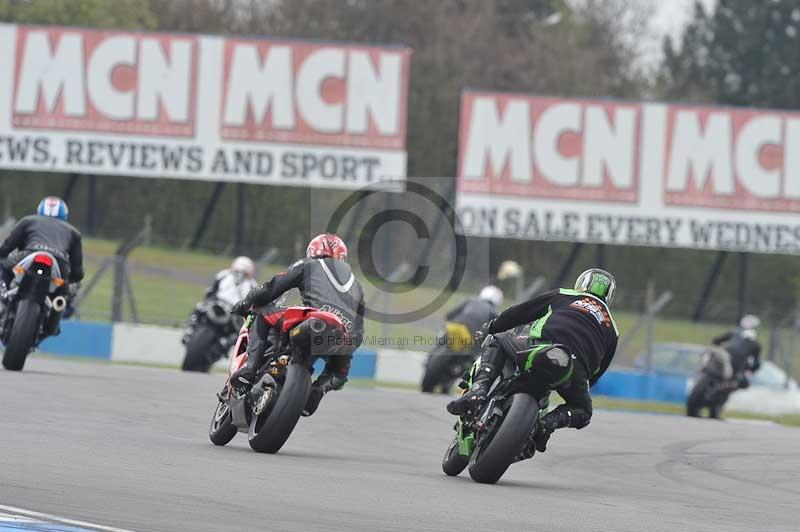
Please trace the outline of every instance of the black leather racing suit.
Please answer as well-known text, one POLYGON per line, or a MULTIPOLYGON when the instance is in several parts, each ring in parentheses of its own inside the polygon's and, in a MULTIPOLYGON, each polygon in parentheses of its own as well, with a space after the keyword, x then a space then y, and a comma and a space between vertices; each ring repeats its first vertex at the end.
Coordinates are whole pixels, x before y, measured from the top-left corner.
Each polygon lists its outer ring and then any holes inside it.
POLYGON ((478 298, 473 298, 463 302, 451 310, 446 315, 446 321, 463 324, 473 334, 481 329, 482 325, 493 319, 496 315, 496 310, 493 304, 486 300, 478 298))
POLYGON ((738 329, 723 334, 713 339, 713 344, 723 347, 730 355, 733 374, 738 381, 740 387, 745 388, 749 386, 749 382, 744 371, 757 371, 760 366, 760 360, 761 346, 758 341, 743 334, 742 330, 738 329))
MULTIPOLYGON (((264 313, 271 314, 276 311, 270 304, 293 287, 298 289, 304 305, 335 314, 347 327, 349 337, 348 350, 342 355, 328 357, 322 376, 335 375, 344 381, 348 374, 353 351, 362 344, 364 332, 364 324, 363 319, 365 308, 363 287, 355 278, 349 265, 345 262, 328 258, 322 259, 304 259, 296 262, 284 273, 277 274, 268 282, 256 286, 238 306, 257 308, 268 306, 264 313)), ((250 329, 250 337, 248 347, 248 362, 246 371, 253 372, 259 367, 267 344, 270 328, 264 319, 254 319, 250 329)))
POLYGON ((502 367, 506 356, 514 357, 520 369, 525 372, 535 394, 548 395, 553 388, 566 402, 540 418, 535 438, 537 450, 543 451, 551 433, 558 428, 569 427, 580 429, 588 425, 592 416, 592 404, 590 388, 608 368, 615 354, 618 342, 618 331, 607 304, 590 294, 565 289, 548 292, 507 309, 491 322, 487 332, 494 335, 494 343, 487 345, 473 381, 473 387, 461 398, 448 404, 450 413, 459 413, 467 403, 478 398, 476 391, 482 389, 484 394, 502 367), (526 331, 518 327, 531 322, 530 330, 526 331))
POLYGON ((63 278, 72 283, 79 282, 84 278, 82 243, 81 233, 74 227, 68 223, 53 217, 34 215, 29 215, 19 220, 6 239, 0 246, 0 265, 3 275, 2 279, 8 285, 11 279, 11 270, 13 266, 28 254, 35 251, 43 251, 48 252, 56 258, 63 278))
POLYGON ((64 313, 52 312, 45 325, 46 335, 59 335, 62 315, 69 315, 72 311, 69 285, 80 282, 84 278, 82 240, 81 233, 70 224, 54 217, 35 215, 29 215, 18 221, 0 247, 0 280, 6 287, 10 286, 13 276, 12 268, 29 254, 36 251, 43 251, 52 254, 56 259, 62 276, 67 282, 57 290, 57 293, 67 296, 70 305, 64 313))

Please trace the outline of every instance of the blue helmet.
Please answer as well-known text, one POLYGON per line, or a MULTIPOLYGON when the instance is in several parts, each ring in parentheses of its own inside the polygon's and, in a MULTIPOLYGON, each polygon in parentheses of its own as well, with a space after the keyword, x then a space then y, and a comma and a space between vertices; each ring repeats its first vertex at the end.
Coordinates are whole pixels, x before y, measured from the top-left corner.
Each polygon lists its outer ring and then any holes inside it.
POLYGON ((67 221, 69 210, 66 203, 61 198, 50 196, 41 200, 37 208, 37 214, 41 216, 46 216, 55 217, 63 221, 67 221))

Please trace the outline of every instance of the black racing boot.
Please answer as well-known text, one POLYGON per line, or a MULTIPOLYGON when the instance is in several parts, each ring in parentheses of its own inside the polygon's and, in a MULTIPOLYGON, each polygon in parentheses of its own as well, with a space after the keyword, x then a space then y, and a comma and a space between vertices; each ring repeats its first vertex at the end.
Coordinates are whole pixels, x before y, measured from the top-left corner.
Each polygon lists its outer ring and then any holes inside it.
POLYGON ((470 411, 476 411, 486 400, 489 388, 499 374, 499 369, 493 364, 489 362, 482 362, 476 371, 471 388, 468 390, 459 398, 450 402, 446 407, 448 412, 453 415, 463 415, 470 411))
POLYGON ((336 375, 329 373, 322 373, 317 380, 313 383, 305 406, 302 412, 302 416, 307 417, 313 415, 317 410, 322 399, 326 393, 332 390, 338 390, 343 387, 347 380, 347 376, 336 375))
POLYGON ((302 416, 307 417, 313 415, 316 411, 320 403, 326 392, 324 388, 314 383, 311 388, 306 404, 302 412, 302 416))
POLYGON ((249 359, 247 364, 232 374, 230 378, 230 381, 233 387, 243 391, 249 390, 249 389, 254 383, 257 372, 257 365, 251 364, 251 359, 249 359))
POLYGON ((230 381, 234 387, 241 391, 246 391, 250 389, 255 382, 258 369, 262 363, 264 351, 264 341, 255 341, 248 345, 248 361, 243 367, 231 374, 230 381))
POLYGON ((247 347, 248 359, 247 363, 240 369, 236 371, 231 375, 230 380, 231 384, 240 390, 248 390, 255 382, 257 372, 261 365, 267 348, 272 345, 269 338, 270 328, 260 316, 256 316, 249 330, 247 347))

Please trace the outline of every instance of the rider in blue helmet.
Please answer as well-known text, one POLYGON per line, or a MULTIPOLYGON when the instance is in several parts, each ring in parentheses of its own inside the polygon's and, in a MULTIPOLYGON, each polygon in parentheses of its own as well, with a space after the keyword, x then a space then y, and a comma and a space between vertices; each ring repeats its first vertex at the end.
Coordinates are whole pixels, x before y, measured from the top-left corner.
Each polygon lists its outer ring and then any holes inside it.
POLYGON ((69 209, 66 203, 60 198, 53 196, 48 196, 40 201, 37 208, 37 214, 41 216, 48 216, 57 218, 65 222, 68 220, 69 209))
MULTIPOLYGON (((84 276, 81 232, 67 222, 69 212, 66 203, 58 197, 50 196, 40 201, 35 215, 29 215, 18 221, 0 247, 0 307, 2 306, 4 295, 13 278, 12 268, 29 254, 36 251, 44 251, 53 255, 57 260, 62 276, 66 282, 62 290, 69 295, 74 294, 84 276)), ((50 334, 56 334, 59 329, 59 321, 50 324, 50 334)))

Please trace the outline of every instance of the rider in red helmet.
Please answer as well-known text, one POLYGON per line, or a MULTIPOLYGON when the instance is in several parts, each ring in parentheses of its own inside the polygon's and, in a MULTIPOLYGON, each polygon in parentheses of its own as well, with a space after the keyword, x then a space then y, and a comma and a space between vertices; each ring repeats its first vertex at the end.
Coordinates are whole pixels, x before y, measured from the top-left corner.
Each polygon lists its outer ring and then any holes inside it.
POLYGON ((282 315, 282 311, 270 304, 292 288, 298 288, 304 305, 335 314, 347 327, 350 342, 345 353, 327 357, 325 367, 313 386, 303 415, 312 415, 326 391, 341 389, 347 380, 353 351, 362 344, 364 329, 363 319, 365 307, 363 290, 346 261, 347 247, 339 236, 326 232, 312 239, 307 248, 306 258, 296 262, 285 272, 276 275, 268 282, 259 285, 252 289, 244 299, 235 305, 233 311, 244 316, 253 311, 264 319, 253 319, 249 331, 248 364, 231 376, 231 382, 236 386, 250 387, 255 380, 256 373, 262 362, 264 353, 269 345, 268 335, 282 315))

